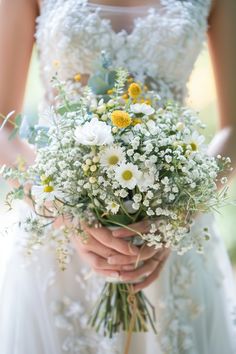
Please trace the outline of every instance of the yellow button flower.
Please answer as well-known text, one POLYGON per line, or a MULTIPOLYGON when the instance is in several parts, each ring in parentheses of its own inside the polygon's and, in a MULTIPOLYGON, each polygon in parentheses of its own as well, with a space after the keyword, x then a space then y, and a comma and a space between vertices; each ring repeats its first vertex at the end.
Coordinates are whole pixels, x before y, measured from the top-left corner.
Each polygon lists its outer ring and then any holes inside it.
POLYGON ((142 90, 139 84, 135 83, 133 83, 129 86, 128 90, 129 96, 132 98, 136 98, 141 94, 142 90))
POLYGON ((114 89, 109 89, 108 91, 107 89, 107 94, 110 95, 112 95, 114 93, 114 89))
POLYGON ((74 81, 79 82, 81 81, 81 75, 82 74, 78 73, 74 76, 74 81))
POLYGON ((112 122, 115 126, 119 128, 123 128, 128 127, 131 123, 132 120, 131 119, 130 115, 126 112, 120 110, 116 110, 112 112, 111 117, 112 122))
POLYGON ((122 98, 126 100, 127 99, 129 98, 128 94, 126 93, 125 92, 122 96, 122 98))

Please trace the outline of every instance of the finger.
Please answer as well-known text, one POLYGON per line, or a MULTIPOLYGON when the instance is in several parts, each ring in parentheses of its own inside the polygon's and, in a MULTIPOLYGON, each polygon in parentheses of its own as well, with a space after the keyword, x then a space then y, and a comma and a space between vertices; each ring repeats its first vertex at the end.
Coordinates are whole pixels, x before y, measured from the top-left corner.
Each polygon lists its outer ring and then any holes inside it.
POLYGON ((108 263, 111 264, 122 264, 120 265, 136 263, 139 260, 147 260, 157 254, 161 253, 161 251, 159 249, 158 252, 155 248, 147 246, 143 246, 139 251, 139 254, 136 256, 126 256, 118 254, 117 255, 113 255, 108 258, 108 263))
POLYGON ((121 255, 120 254, 112 256, 107 259, 108 264, 115 265, 127 265, 134 264, 136 263, 138 259, 137 256, 131 256, 121 255))
POLYGON ((163 268, 167 258, 169 257, 167 256, 161 261, 160 261, 156 269, 143 281, 135 285, 134 286, 134 292, 136 293, 140 291, 148 286, 156 279, 157 279, 160 273, 163 268))
POLYGON ((122 268, 121 267, 116 265, 109 265, 105 259, 92 252, 85 252, 81 254, 82 258, 95 270, 103 270, 118 271, 122 268))
POLYGON ((154 259, 157 261, 161 261, 165 258, 169 256, 170 252, 170 249, 168 248, 164 248, 162 249, 157 253, 153 256, 153 260, 154 259))
POLYGON ((137 255, 139 252, 139 248, 135 246, 124 240, 117 239, 113 237, 111 231, 104 227, 98 228, 90 228, 86 227, 86 231, 90 233, 97 241, 110 248, 117 251, 118 252, 125 255, 137 255))
POLYGON ((98 269, 94 269, 94 270, 96 273, 105 277, 110 277, 119 279, 119 272, 108 270, 98 269))
POLYGON ((139 233, 145 233, 149 231, 149 222, 148 220, 144 220, 137 223, 132 224, 128 225, 129 229, 125 228, 120 228, 111 232, 114 237, 122 237, 120 238, 134 236, 138 234, 139 233), (129 230, 130 229, 132 230, 129 230))
POLYGON ((129 281, 136 280, 140 278, 145 275, 145 276, 149 275, 155 270, 157 266, 157 262, 153 260, 150 260, 146 262, 141 266, 135 270, 131 271, 121 271, 120 273, 120 277, 122 281, 129 281))
POLYGON ((90 251, 104 258, 107 258, 114 255, 118 255, 119 253, 112 249, 104 245, 99 242, 93 237, 88 237, 87 241, 85 244, 81 238, 76 237, 74 243, 77 250, 83 249, 89 251, 90 251))

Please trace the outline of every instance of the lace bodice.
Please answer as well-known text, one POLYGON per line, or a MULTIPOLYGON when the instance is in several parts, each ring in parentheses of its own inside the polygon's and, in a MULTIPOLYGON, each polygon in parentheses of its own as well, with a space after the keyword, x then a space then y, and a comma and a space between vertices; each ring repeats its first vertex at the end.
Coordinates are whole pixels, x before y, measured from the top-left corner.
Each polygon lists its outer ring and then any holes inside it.
POLYGON ((138 13, 133 12, 133 25, 131 30, 123 29, 116 31, 113 27, 111 19, 104 12, 104 6, 91 6, 87 0, 44 0, 40 15, 37 19, 36 39, 40 56, 41 73, 46 93, 47 100, 51 100, 52 93, 50 87, 50 80, 55 72, 54 61, 60 61, 60 75, 63 80, 72 79, 76 73, 90 74, 93 69, 93 64, 103 50, 110 52, 115 67, 124 66, 138 79, 143 79, 150 76, 154 80, 161 95, 168 98, 172 97, 182 101, 187 94, 186 85, 196 59, 203 45, 208 25, 207 21, 210 9, 211 0, 157 0, 157 5, 138 13))

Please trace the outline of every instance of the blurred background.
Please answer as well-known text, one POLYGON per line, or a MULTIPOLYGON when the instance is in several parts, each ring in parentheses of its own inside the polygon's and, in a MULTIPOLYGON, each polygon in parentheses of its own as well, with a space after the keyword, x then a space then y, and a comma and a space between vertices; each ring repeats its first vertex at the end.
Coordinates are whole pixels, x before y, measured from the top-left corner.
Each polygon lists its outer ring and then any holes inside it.
MULTIPOLYGON (((209 54, 206 47, 200 55, 197 61, 189 83, 189 87, 190 95, 187 103, 198 111, 203 121, 207 126, 205 133, 207 141, 210 141, 214 135, 218 127, 218 117, 214 79, 209 54)), ((26 92, 24 108, 25 113, 34 119, 37 114, 37 107, 42 95, 42 88, 39 76, 39 70, 36 50, 34 50, 31 63, 26 92)), ((216 215, 219 229, 222 236, 225 241, 230 257, 235 267, 236 267, 236 228, 234 223, 236 214, 236 206, 230 205, 221 209, 219 214, 216 215)), ((0 209, 4 210, 4 196, 7 191, 7 187, 4 181, 0 180, 0 209)), ((231 199, 236 200, 236 181, 234 180, 230 187, 230 195, 231 199)))

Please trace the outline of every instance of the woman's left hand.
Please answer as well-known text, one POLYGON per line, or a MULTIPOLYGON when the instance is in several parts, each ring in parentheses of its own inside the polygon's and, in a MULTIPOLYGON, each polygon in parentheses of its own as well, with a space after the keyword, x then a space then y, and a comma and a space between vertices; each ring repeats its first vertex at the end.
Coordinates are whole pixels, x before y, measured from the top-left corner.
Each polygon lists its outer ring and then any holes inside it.
MULTIPOLYGON (((111 264, 133 264, 137 262, 137 259, 142 262, 140 266, 133 270, 129 270, 129 265, 127 265, 127 272, 124 265, 124 271, 120 271, 120 279, 125 282, 134 281, 139 279, 145 276, 145 279, 141 281, 134 285, 134 291, 137 292, 143 289, 152 283, 156 279, 157 279, 170 253, 170 250, 166 248, 157 249, 145 245, 140 248, 140 255, 133 257, 120 255, 110 256, 108 262, 111 264)), ((133 224, 127 226, 135 231, 132 231, 125 228, 120 228, 112 232, 113 236, 119 238, 123 238, 137 236, 136 230, 138 233, 147 233, 149 230, 149 225, 148 220, 146 220, 133 224)))

